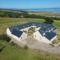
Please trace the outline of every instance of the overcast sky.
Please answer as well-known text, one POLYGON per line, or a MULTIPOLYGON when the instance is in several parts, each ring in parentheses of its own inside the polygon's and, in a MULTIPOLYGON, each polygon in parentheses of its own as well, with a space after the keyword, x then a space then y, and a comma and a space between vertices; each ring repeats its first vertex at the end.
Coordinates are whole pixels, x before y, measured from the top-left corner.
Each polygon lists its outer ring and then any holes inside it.
POLYGON ((60 0, 0 0, 0 8, 19 8, 17 9, 23 8, 21 9, 25 8, 23 9, 30 8, 54 8, 52 7, 56 8, 60 7, 60 0))

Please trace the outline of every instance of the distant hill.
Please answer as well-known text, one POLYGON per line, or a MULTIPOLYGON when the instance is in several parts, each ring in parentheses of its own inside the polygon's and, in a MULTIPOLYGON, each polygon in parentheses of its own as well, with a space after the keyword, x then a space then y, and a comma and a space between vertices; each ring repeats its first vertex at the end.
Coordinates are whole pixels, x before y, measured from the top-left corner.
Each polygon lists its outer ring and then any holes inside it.
POLYGON ((8 9, 0 8, 0 10, 7 10, 20 12, 22 11, 35 12, 49 12, 56 13, 60 13, 60 8, 37 8, 25 9, 8 9))
POLYGON ((0 8, 0 17, 5 17, 18 18, 43 18, 43 19, 48 17, 52 17, 52 18, 60 20, 60 8, 42 8, 30 9, 8 9, 0 8))

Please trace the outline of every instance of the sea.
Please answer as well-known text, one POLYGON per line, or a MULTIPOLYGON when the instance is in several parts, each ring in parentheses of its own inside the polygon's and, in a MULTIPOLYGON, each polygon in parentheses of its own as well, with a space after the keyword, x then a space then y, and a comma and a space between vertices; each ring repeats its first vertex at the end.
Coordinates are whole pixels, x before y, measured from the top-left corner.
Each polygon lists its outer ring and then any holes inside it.
POLYGON ((60 15, 60 8, 33 8, 31 9, 24 9, 22 10, 29 11, 40 12, 48 12, 59 13, 60 15))

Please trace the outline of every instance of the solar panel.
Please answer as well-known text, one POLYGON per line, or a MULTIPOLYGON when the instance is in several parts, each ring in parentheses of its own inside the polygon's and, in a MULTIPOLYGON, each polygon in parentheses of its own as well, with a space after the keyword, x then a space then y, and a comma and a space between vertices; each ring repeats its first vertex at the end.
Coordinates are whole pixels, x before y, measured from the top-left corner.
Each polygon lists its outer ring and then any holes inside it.
POLYGON ((13 34, 19 37, 21 36, 22 32, 18 30, 28 27, 29 27, 34 25, 38 27, 42 27, 41 28, 39 31, 43 37, 45 32, 45 37, 49 39, 49 40, 53 38, 56 34, 54 32, 50 32, 50 30, 53 31, 55 30, 54 26, 51 24, 42 23, 36 22, 30 22, 32 23, 28 23, 21 25, 23 24, 15 26, 10 28, 10 29, 12 33, 13 34))
POLYGON ((43 37, 43 35, 45 32, 41 30, 39 30, 40 33, 43 37))
POLYGON ((48 28, 44 27, 41 27, 41 29, 39 31, 42 35, 47 32, 49 32, 48 28))
POLYGON ((13 32, 11 33, 18 37, 20 37, 23 32, 13 28, 11 32, 13 32))
POLYGON ((55 35, 56 37, 56 33, 52 32, 47 32, 47 34, 46 32, 44 36, 48 39, 51 40, 55 35))

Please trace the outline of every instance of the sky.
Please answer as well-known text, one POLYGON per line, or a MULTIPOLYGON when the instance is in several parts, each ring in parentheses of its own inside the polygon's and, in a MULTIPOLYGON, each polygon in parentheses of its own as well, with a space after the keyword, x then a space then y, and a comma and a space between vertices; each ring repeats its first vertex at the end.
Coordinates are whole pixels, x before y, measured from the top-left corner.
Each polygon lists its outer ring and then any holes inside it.
POLYGON ((60 0, 0 0, 0 8, 11 8, 24 9, 37 8, 60 8, 60 0))

